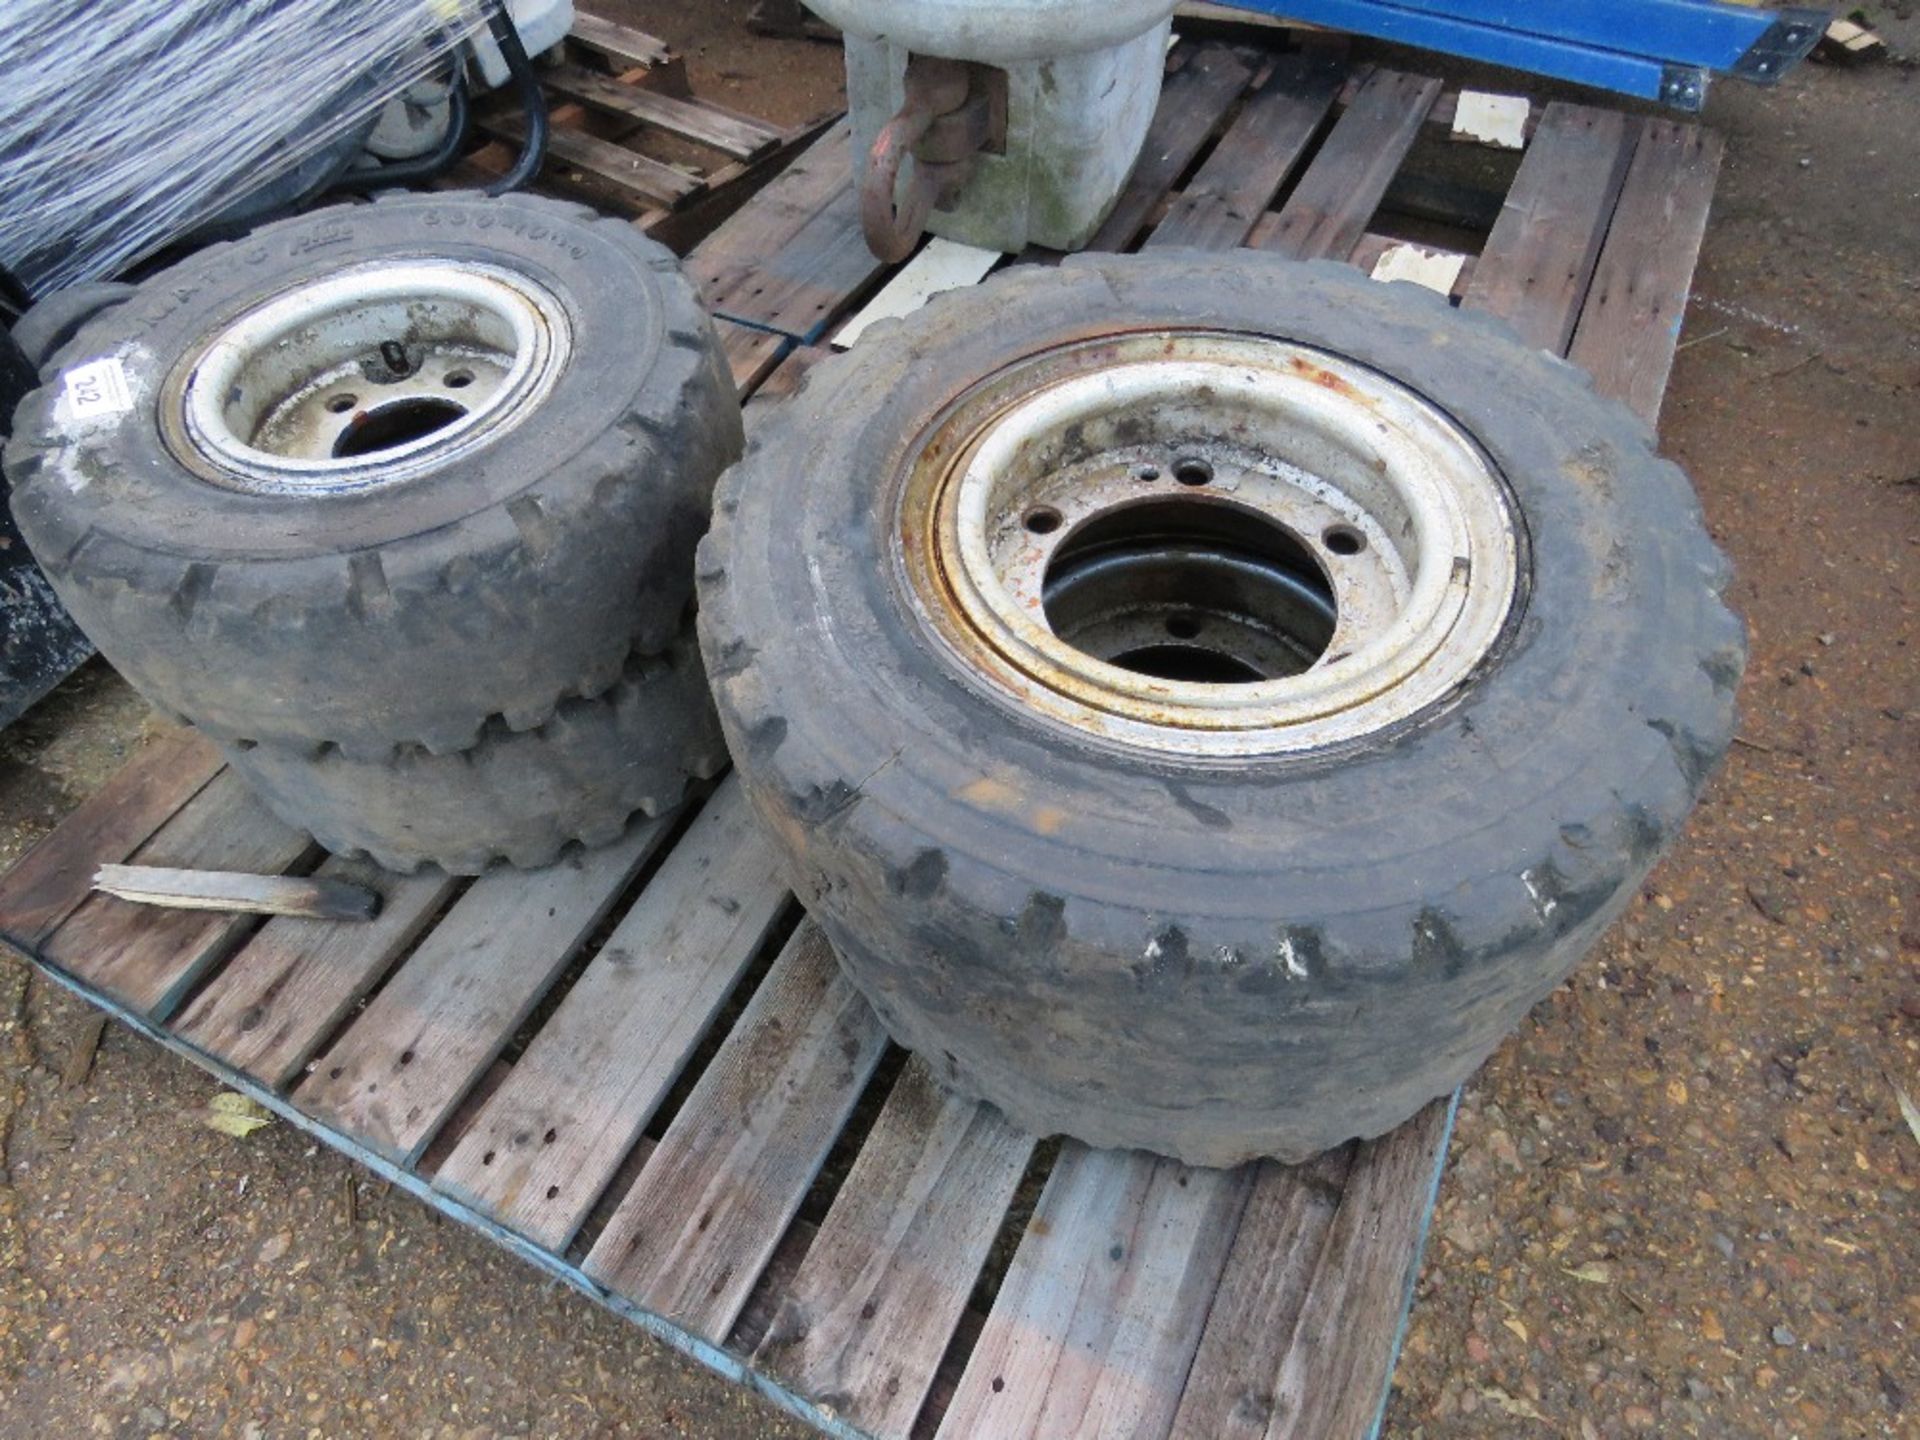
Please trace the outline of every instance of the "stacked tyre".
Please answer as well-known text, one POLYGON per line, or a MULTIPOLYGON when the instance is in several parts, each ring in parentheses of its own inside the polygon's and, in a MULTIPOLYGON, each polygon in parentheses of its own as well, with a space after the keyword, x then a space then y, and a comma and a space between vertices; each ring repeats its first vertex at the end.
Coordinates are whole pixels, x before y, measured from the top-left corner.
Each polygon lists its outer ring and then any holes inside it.
POLYGON ((1268 1154, 1290 1161, 1391 1128, 1463 1080, 1584 955, 1672 840, 1732 736, 1744 632, 1720 598, 1728 576, 1683 474, 1654 454, 1645 426, 1565 363, 1415 287, 1379 285, 1348 267, 1240 254, 1078 257, 1055 269, 1022 267, 934 302, 812 370, 722 483, 699 565, 702 640, 743 785, 785 850, 790 880, 891 1033, 960 1092, 993 1102, 1023 1128, 1221 1166, 1268 1154))
POLYGON ((275 812, 332 848, 408 872, 427 862, 471 874, 497 861, 544 865, 569 841, 611 841, 636 813, 659 814, 726 761, 692 633, 692 558, 717 476, 741 451, 739 405, 709 323, 673 255, 625 225, 576 206, 523 196, 398 195, 291 219, 195 255, 56 333, 5 454, 19 524, 62 600, 103 653, 158 707, 210 734, 275 812))

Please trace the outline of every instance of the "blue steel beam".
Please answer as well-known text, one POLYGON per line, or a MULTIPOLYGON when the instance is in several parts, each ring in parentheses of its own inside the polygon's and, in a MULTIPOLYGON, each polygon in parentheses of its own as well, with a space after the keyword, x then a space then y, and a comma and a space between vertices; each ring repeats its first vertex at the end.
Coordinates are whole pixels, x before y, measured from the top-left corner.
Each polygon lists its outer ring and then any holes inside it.
POLYGON ((1809 9, 1766 10, 1708 0, 1526 0, 1236 0, 1235 7, 1277 15, 1662 102, 1684 110, 1698 110, 1703 104, 1709 72, 1722 71, 1769 84, 1809 52, 1824 29, 1829 12, 1809 9))

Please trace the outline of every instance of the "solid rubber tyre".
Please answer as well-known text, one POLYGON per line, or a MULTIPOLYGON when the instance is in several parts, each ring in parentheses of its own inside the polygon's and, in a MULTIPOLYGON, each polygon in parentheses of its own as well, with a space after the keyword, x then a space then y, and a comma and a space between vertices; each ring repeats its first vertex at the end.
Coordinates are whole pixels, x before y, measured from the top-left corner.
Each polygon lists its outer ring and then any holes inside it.
POLYGON ((748 794, 783 846, 792 883, 891 1032, 962 1093, 991 1101, 1024 1128, 1220 1166, 1269 1155, 1293 1162, 1357 1136, 1381 1135, 1460 1083, 1583 956, 1674 837, 1732 736, 1745 633, 1719 598, 1729 575, 1683 473, 1656 455, 1646 426, 1569 365, 1416 287, 1375 283, 1344 266, 1239 254, 1078 258, 1056 269, 1022 267, 867 334, 856 349, 812 368, 798 394, 756 421, 745 459, 723 479, 699 561, 700 635, 729 743, 748 794), (1061 342, 1157 326, 1279 337, 1347 357, 1416 391, 1473 439, 1507 485, 1526 544, 1526 586, 1496 650, 1447 700, 1365 739, 1303 754, 1189 759, 1097 742, 1015 701, 928 634, 899 580, 892 492, 924 432, 973 383, 1061 342))
POLYGON ((634 816, 658 817, 677 806, 692 781, 711 777, 725 767, 727 758, 692 634, 663 654, 632 658, 619 682, 596 697, 566 700, 542 726, 517 733, 496 722, 469 750, 443 756, 412 746, 378 761, 357 761, 330 747, 316 756, 269 745, 223 746, 229 761, 273 812, 339 855, 368 856, 387 869, 409 874, 430 863, 454 874, 478 874, 499 862, 528 869, 552 863, 570 841, 599 846, 620 837, 634 816))
POLYGON ((708 319, 673 255, 626 224, 575 205, 522 195, 396 194, 305 214, 198 253, 152 278, 83 326, 42 371, 46 383, 24 402, 5 459, 19 525, 61 599, 103 654, 156 705, 221 739, 312 749, 326 744, 371 761, 410 745, 442 754, 470 746, 496 718, 515 730, 541 725, 565 699, 598 694, 616 681, 630 653, 662 649, 684 622, 692 590, 690 553, 706 522, 713 482, 741 447, 738 399, 708 319), (345 494, 264 494, 214 483, 184 465, 162 432, 160 391, 182 356, 267 298, 352 266, 411 257, 481 264, 524 277, 557 298, 571 331, 571 355, 527 415, 473 451, 411 480, 345 494), (131 408, 75 425, 62 419, 63 376, 103 356, 121 362, 131 408))

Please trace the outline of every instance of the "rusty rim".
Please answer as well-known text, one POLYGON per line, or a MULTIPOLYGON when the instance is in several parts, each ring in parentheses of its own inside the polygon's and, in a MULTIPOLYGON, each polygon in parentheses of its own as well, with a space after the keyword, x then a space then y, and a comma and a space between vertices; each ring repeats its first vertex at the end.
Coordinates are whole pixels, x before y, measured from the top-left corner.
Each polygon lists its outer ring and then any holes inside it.
POLYGON ((175 455, 203 478, 227 488, 265 494, 320 496, 349 494, 397 483, 443 467, 518 424, 549 391, 571 349, 571 328, 558 297, 524 276, 476 262, 411 258, 353 267, 281 292, 206 337, 175 369, 162 400, 163 429, 175 455))
POLYGON ((986 380, 953 405, 915 449, 897 513, 904 584, 926 626, 1003 696, 1088 735, 1161 752, 1199 756, 1296 752, 1346 742, 1403 720, 1452 694, 1495 646, 1520 589, 1520 542, 1505 485, 1478 448, 1437 409, 1395 381, 1346 359, 1282 341, 1214 332, 1154 331, 1069 345, 1031 357, 986 380))

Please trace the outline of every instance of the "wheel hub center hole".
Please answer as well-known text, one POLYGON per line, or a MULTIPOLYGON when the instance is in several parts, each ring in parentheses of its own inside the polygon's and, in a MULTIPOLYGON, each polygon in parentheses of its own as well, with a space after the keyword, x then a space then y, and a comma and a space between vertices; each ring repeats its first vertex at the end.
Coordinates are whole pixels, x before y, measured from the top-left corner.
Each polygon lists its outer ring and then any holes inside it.
POLYGON ((450 400, 429 396, 415 396, 392 401, 358 415, 341 431, 332 448, 332 456, 337 459, 372 455, 398 448, 425 438, 463 418, 468 412, 466 407, 450 400))
POLYGON ((1247 684, 1303 673, 1323 654, 1333 634, 1338 611, 1329 580, 1305 542, 1266 516, 1232 502, 1184 495, 1117 506, 1075 526, 1055 550, 1046 568, 1042 594, 1044 613, 1054 635, 1093 658, 1142 675, 1180 683, 1247 684))

